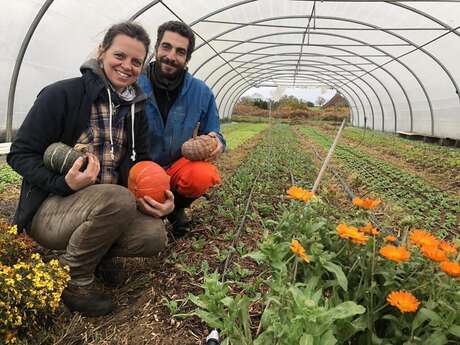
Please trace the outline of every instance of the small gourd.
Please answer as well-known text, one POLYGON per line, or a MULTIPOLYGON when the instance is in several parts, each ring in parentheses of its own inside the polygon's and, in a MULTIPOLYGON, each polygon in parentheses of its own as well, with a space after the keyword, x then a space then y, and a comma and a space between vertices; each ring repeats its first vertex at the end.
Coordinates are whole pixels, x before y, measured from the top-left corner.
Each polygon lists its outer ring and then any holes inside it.
POLYGON ((193 137, 182 144, 181 150, 182 156, 192 161, 199 161, 207 159, 210 155, 216 148, 218 139, 213 137, 209 135, 203 135, 197 136, 199 126, 198 122, 193 134, 193 137))
POLYGON ((87 159, 86 155, 82 150, 78 150, 67 145, 61 142, 56 142, 48 146, 44 153, 43 158, 43 162, 45 167, 57 173, 62 175, 66 175, 77 159, 81 157, 85 160, 84 161, 80 170, 82 171, 86 168, 87 164, 87 159))

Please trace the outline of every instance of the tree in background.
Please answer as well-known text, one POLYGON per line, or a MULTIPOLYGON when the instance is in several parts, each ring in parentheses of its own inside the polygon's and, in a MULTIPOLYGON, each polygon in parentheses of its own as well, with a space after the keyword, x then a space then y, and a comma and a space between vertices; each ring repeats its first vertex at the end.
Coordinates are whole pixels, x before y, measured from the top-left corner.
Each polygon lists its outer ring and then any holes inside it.
POLYGON ((321 105, 325 104, 326 100, 322 97, 320 95, 316 100, 316 104, 319 106, 323 106, 321 105))
MULTIPOLYGON (((291 95, 284 95, 277 101, 272 101, 272 109, 284 108, 288 108, 298 110, 308 110, 308 108, 316 107, 314 103, 310 101, 306 101, 295 96, 291 95)), ((260 109, 267 110, 269 101, 263 98, 258 94, 251 96, 245 96, 241 98, 238 103, 239 104, 254 106, 260 109)), ((324 98, 320 97, 322 101, 321 105, 325 103, 324 98)))

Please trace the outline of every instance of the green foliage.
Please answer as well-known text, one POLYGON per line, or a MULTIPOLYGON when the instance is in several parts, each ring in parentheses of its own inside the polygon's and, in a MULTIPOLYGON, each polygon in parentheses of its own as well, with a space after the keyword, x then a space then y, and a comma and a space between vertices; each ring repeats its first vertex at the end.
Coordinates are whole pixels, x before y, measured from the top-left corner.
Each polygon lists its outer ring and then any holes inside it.
POLYGON ((335 336, 336 330, 336 320, 350 319, 356 315, 363 314, 366 309, 350 301, 331 307, 327 301, 323 296, 323 290, 315 288, 315 280, 312 279, 310 284, 295 284, 297 285, 284 284, 279 288, 272 286, 272 292, 268 297, 269 305, 265 310, 261 319, 261 323, 263 331, 254 342, 255 345, 270 344, 290 345, 291 344, 331 345, 339 343, 335 336))
POLYGON ((195 315, 199 317, 204 321, 212 328, 222 329, 221 335, 226 338, 222 344, 233 344, 252 345, 251 324, 249 313, 249 305, 258 297, 250 298, 244 295, 238 295, 233 298, 229 296, 229 287, 227 283, 220 283, 218 273, 214 273, 209 275, 205 275, 203 287, 204 293, 198 296, 190 294, 187 299, 200 308, 190 314, 184 314, 183 316, 195 315))
POLYGON ((22 179, 20 175, 19 175, 13 170, 12 170, 10 166, 6 164, 0 163, 0 192, 3 192, 7 186, 12 185, 18 185, 20 184, 22 179))
POLYGON ((163 302, 163 304, 168 310, 171 316, 174 317, 179 313, 180 307, 179 302, 183 302, 182 303, 186 300, 182 299, 170 299, 166 297, 163 297, 161 301, 163 302))
MULTIPOLYGON (((423 179, 402 170, 382 160, 369 155, 364 151, 346 144, 338 144, 334 153, 349 173, 356 173, 360 180, 369 190, 381 194, 383 199, 391 200, 406 210, 406 214, 411 215, 410 219, 406 218, 399 226, 403 227, 407 225, 426 228, 445 236, 448 231, 454 231, 459 227, 458 216, 460 209, 460 199, 453 197, 447 193, 429 185, 423 179)), ((324 147, 329 148, 332 143, 332 138, 312 128, 302 128, 305 134, 324 147)))
POLYGON ((227 142, 227 149, 234 149, 253 137, 262 131, 266 129, 268 125, 263 123, 253 124, 255 123, 233 123, 229 124, 222 125, 222 132, 227 142))
MULTIPOLYGON (((247 254, 243 247, 216 249, 217 260, 224 260, 230 253, 235 257, 242 254, 243 260, 252 259, 265 269, 256 282, 259 290, 249 288, 245 278, 254 273, 238 263, 233 264, 226 277, 235 281, 220 282, 218 274, 206 275, 202 294, 188 296, 197 308, 192 314, 198 316, 211 327, 221 329, 225 345, 256 344, 334 344, 379 345, 402 344, 409 345, 458 343, 460 331, 460 294, 457 280, 440 271, 437 263, 429 261, 414 247, 410 261, 397 264, 379 255, 379 250, 383 244, 383 237, 369 237, 367 243, 357 244, 337 236, 336 227, 339 219, 346 219, 348 224, 360 226, 368 223, 369 211, 339 210, 316 197, 309 202, 289 201, 279 195, 284 193, 294 180, 301 181, 306 189, 315 174, 310 160, 297 146, 285 125, 271 128, 269 135, 252 153, 218 194, 224 220, 236 226, 243 215, 248 194, 252 189, 254 201, 247 217, 251 222, 260 221, 265 231, 257 249, 247 254), (401 313, 397 308, 388 304, 387 295, 396 290, 410 291, 421 303, 416 312, 401 313), (303 256, 293 251, 293 239, 304 249, 303 256), (253 315, 254 310, 264 310, 253 315)), ((359 163, 365 165, 368 157, 360 151, 356 158, 365 157, 359 163)), ((408 227, 418 222, 417 218, 405 219, 408 227)), ((344 157, 352 148, 339 148, 344 157)), ((322 139, 312 131, 312 137, 316 140, 322 139)), ((360 174, 364 181, 369 179, 368 175, 360 174)), ((411 189, 417 188, 419 184, 413 183, 411 189)), ((324 146, 330 145, 329 141, 324 140, 324 146)), ((233 234, 229 234, 228 240, 233 239, 233 234)), ((444 202, 443 207, 450 206, 444 202)))

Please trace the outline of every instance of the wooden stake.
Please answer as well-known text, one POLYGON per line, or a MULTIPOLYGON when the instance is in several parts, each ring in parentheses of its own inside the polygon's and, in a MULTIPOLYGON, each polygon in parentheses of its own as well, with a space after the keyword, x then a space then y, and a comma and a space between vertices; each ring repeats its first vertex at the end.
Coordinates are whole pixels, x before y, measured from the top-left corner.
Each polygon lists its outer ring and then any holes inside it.
POLYGON ((194 130, 193 135, 193 139, 195 139, 197 137, 200 125, 200 122, 197 122, 197 124, 194 130))
POLYGON ((328 164, 330 160, 331 159, 337 143, 340 137, 346 121, 346 119, 343 119, 342 123, 337 133, 333 143, 329 150, 329 151, 318 174, 312 190, 313 193, 316 193, 323 175, 326 170, 328 164))

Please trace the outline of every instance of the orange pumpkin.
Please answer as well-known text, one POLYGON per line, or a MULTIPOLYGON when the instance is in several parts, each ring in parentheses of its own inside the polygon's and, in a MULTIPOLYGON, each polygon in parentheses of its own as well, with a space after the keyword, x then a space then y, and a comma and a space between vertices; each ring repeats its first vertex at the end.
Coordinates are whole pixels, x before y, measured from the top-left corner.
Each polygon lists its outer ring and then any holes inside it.
POLYGON ((142 161, 135 164, 130 170, 128 178, 128 188, 137 198, 141 198, 145 196, 149 196, 155 200, 162 203, 166 200, 165 191, 170 189, 170 177, 161 166, 151 161, 142 161))

